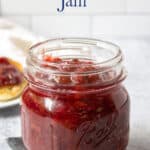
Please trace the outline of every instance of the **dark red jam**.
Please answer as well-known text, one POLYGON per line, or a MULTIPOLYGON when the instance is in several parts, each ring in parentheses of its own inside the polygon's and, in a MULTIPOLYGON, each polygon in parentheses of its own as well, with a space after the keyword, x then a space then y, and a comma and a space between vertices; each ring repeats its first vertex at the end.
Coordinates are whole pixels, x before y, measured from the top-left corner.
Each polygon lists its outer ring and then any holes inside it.
POLYGON ((49 82, 53 83, 53 85, 42 88, 38 85, 42 86, 42 82, 38 81, 35 79, 40 77, 47 81, 49 77, 38 72, 36 73, 35 78, 32 78, 32 83, 35 83, 39 86, 34 86, 34 84, 28 86, 24 92, 22 98, 22 109, 21 113, 22 117, 22 132, 24 144, 28 150, 125 150, 128 144, 129 132, 129 97, 126 90, 119 80, 119 78, 110 81, 106 84, 102 83, 103 80, 107 80, 113 76, 113 72, 110 73, 106 72, 101 77, 97 72, 107 69, 100 67, 96 67, 94 62, 89 60, 75 59, 68 60, 46 56, 45 55, 44 62, 58 63, 55 68, 49 65, 44 65, 43 63, 44 68, 52 68, 56 71, 62 72, 62 74, 53 74, 53 78, 51 78, 49 82))
POLYGON ((0 87, 5 86, 13 85, 17 85, 21 83, 22 81, 22 76, 21 72, 19 72, 17 68, 9 62, 8 58, 4 57, 0 57, 0 87))

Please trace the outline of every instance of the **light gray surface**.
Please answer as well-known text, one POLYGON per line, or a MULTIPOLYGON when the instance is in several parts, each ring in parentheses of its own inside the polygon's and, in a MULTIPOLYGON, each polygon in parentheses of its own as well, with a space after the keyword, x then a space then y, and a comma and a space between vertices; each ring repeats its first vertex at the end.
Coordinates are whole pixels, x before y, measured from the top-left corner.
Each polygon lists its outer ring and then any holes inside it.
MULTIPOLYGON (((141 39, 137 40, 131 39, 117 39, 112 41, 114 42, 121 46, 125 55, 125 60, 127 68, 129 74, 127 79, 125 82, 127 88, 130 94, 131 100, 131 128, 130 143, 128 149, 129 150, 150 150, 150 95, 150 39, 141 39)), ((3 139, 7 138, 8 137, 13 137, 20 136, 20 126, 19 107, 14 107, 7 110, 0 110, 0 150, 11 150, 8 146, 4 141, 3 139)), ((18 149, 16 150, 20 150, 22 149, 18 149)))

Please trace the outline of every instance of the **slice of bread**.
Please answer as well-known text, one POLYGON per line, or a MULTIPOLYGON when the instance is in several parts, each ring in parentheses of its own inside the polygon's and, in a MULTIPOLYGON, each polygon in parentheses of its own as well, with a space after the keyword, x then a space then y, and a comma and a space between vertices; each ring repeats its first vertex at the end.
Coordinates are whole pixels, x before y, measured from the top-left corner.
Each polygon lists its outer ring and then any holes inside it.
MULTIPOLYGON (((2 87, 0 87, 0 102, 4 102, 7 101, 12 100, 20 96, 27 83, 24 78, 21 83, 17 85, 10 85, 2 87)), ((8 58, 9 62, 13 65, 19 70, 17 71, 23 72, 23 68, 21 64, 16 61, 13 60, 8 58)))

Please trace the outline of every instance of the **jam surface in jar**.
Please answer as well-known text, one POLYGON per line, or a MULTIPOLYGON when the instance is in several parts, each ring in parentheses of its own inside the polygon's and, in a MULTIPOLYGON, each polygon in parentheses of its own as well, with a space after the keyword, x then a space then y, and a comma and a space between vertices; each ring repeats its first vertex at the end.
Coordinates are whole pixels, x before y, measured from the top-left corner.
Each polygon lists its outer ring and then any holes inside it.
POLYGON ((94 62, 90 60, 77 58, 67 59, 62 59, 58 57, 52 57, 46 54, 43 58, 42 68, 53 69, 56 73, 47 75, 40 72, 35 72, 34 77, 30 73, 29 78, 30 76, 29 85, 25 90, 22 96, 22 107, 21 111, 22 121, 22 133, 24 144, 28 150, 126 150, 129 137, 129 104, 130 102, 128 94, 125 88, 122 84, 119 76, 113 80, 116 73, 115 71, 104 71, 103 74, 99 74, 100 71, 107 70, 107 67, 96 66, 94 62), (43 80, 48 83, 51 83, 51 86, 43 85, 43 80), (108 80, 107 84, 105 84, 104 80, 108 80), (53 63, 58 65, 52 66, 53 63))

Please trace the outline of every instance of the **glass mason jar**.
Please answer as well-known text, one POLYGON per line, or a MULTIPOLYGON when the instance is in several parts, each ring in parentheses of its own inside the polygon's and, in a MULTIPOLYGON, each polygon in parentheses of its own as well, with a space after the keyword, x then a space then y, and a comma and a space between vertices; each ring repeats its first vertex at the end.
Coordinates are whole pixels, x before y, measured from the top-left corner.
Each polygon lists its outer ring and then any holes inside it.
POLYGON ((22 96, 22 104, 21 113, 23 142, 28 150, 125 150, 127 146, 129 137, 129 108, 130 103, 129 96, 125 88, 122 84, 122 82, 126 77, 126 72, 122 63, 123 59, 122 53, 119 47, 111 43, 94 39, 78 38, 64 38, 60 39, 54 39, 39 43, 30 49, 27 59, 27 67, 25 71, 25 76, 29 83, 22 96))

